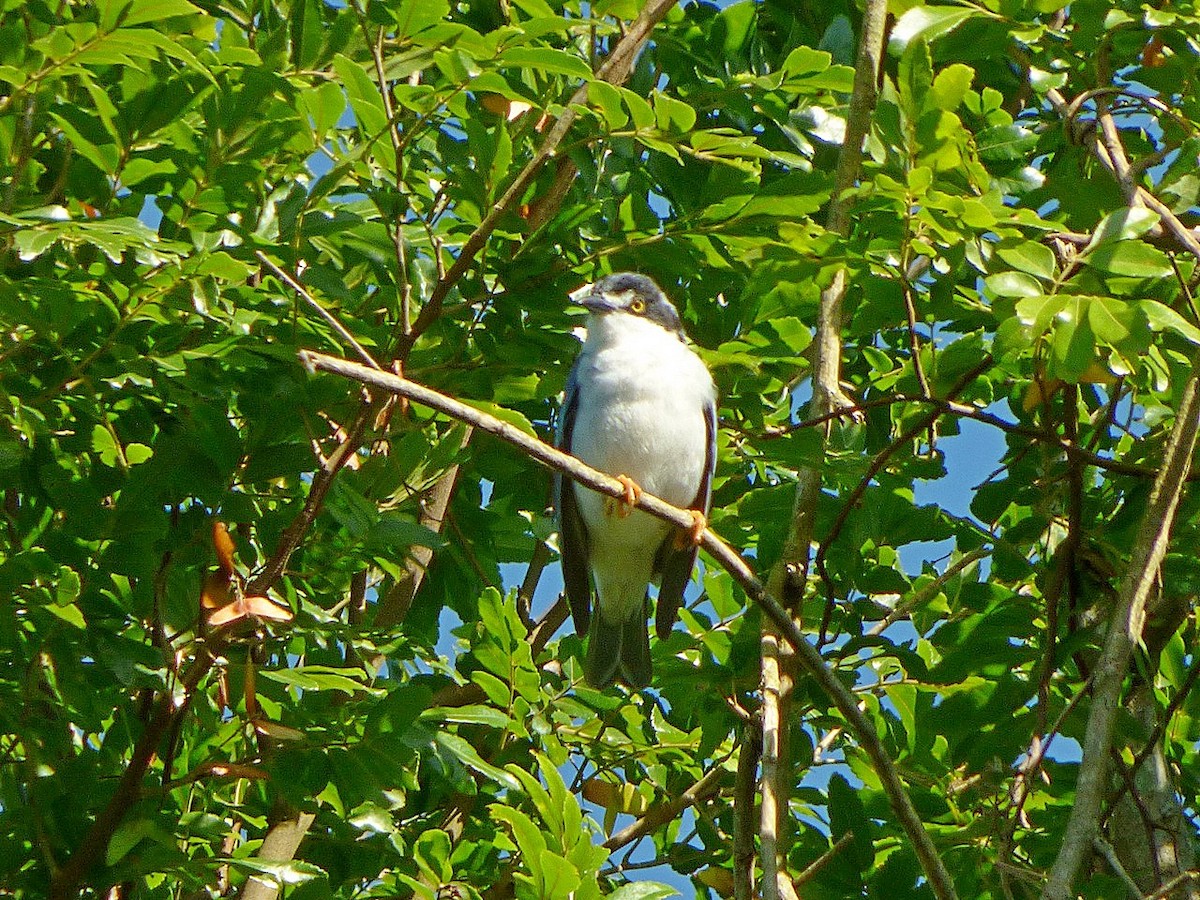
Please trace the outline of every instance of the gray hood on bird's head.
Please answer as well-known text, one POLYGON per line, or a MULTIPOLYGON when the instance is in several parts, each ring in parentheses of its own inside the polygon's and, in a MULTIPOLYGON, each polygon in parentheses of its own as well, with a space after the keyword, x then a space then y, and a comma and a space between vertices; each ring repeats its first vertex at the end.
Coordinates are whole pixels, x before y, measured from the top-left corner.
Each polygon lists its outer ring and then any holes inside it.
POLYGON ((617 273, 606 277, 573 293, 570 297, 596 317, 613 313, 624 313, 646 319, 683 338, 684 334, 680 317, 674 306, 654 281, 648 277, 637 273, 617 273))

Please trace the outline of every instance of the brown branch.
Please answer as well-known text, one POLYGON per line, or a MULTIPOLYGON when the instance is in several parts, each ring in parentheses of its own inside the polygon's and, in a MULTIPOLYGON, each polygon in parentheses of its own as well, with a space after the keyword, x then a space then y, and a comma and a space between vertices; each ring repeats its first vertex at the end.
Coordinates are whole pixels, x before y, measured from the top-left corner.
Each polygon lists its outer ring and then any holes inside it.
POLYGON ((77 897, 88 873, 103 858, 111 838, 137 800, 144 778, 164 736, 189 708, 191 697, 222 651, 224 641, 219 635, 208 645, 201 645, 179 688, 161 693, 152 716, 134 746, 129 763, 118 782, 114 792, 66 863, 52 875, 47 897, 51 900, 67 900, 77 897), (177 703, 177 695, 185 698, 183 703, 177 703))
POLYGON ((299 281, 273 261, 262 250, 255 250, 255 256, 317 312, 355 351, 366 363, 374 368, 380 368, 380 366, 361 345, 347 328, 331 313, 322 306, 317 300, 299 281))
POLYGON ((907 321, 910 349, 914 372, 923 396, 930 396, 932 392, 920 357, 921 349, 920 340, 917 333, 918 321, 912 286, 906 274, 902 280, 901 286, 907 321))
MULTIPOLYGON (((414 546, 404 563, 405 573, 387 592, 378 605, 374 621, 375 627, 381 629, 393 627, 405 619, 434 555, 433 548, 414 546)), ((434 532, 440 534, 457 482, 459 467, 456 463, 444 472, 421 500, 419 523, 434 532)), ((462 439, 460 449, 467 447, 472 435, 471 429, 467 429, 462 439)))
MULTIPOLYGON (((526 190, 562 143, 578 116, 575 106, 587 103, 587 84, 576 90, 532 157, 466 240, 454 262, 434 287, 428 300, 402 342, 401 357, 413 344, 440 316, 446 297, 471 266, 499 223, 520 201, 526 190)), ((678 0, 649 0, 596 74, 597 79, 620 85, 628 78, 633 62, 655 26, 675 4, 678 0)))
POLYGON ((1164 900, 1169 897, 1179 888, 1187 884, 1200 884, 1200 871, 1184 871, 1166 883, 1152 893, 1144 896, 1141 900, 1164 900))
POLYGON ((816 860, 805 868, 793 881, 794 886, 799 887, 807 883, 817 876, 854 838, 854 834, 851 830, 844 834, 826 851, 816 860))
MULTIPOLYGON (((939 397, 902 394, 895 394, 885 397, 875 398, 845 407, 786 426, 765 431, 760 437, 769 440, 782 437, 795 431, 840 419, 851 418, 867 410, 908 402, 935 406, 950 414, 992 426, 1004 432, 1054 444, 1058 450, 1083 463, 1100 469, 1134 477, 1151 478, 1157 474, 1156 468, 1104 457, 1093 451, 1073 443, 1048 430, 1009 421, 995 414, 969 404, 939 397)), ((1193 473, 1188 476, 1193 480, 1200 479, 1200 475, 1193 473)))
MULTIPOLYGON (((1045 900, 1069 900, 1075 878, 1098 835, 1099 817, 1108 779, 1108 756, 1124 678, 1134 647, 1141 637, 1146 604, 1155 587, 1200 428, 1200 353, 1193 356, 1192 365, 1164 454, 1162 467, 1156 479, 1130 555, 1129 567, 1120 585, 1117 601, 1095 672, 1092 706, 1086 728, 1075 799, 1063 841, 1042 895, 1045 900)), ((1125 152, 1110 114, 1106 110, 1098 115, 1101 137, 1093 139, 1091 149, 1094 156, 1112 172, 1124 190, 1129 207, 1144 205, 1159 213, 1165 228, 1174 235, 1184 249, 1200 259, 1200 243, 1167 206, 1132 180, 1125 152)), ((1053 107, 1069 119, 1070 109, 1056 90, 1046 94, 1053 107)))
MULTIPOLYGON (((826 585, 827 593, 826 620, 832 607, 835 588, 825 566, 825 560, 830 547, 840 534, 851 513, 856 507, 876 475, 884 468, 893 455, 933 424, 942 413, 940 403, 895 439, 874 458, 853 490, 845 499, 838 514, 818 549, 815 560, 816 567, 826 585)), ((950 390, 948 399, 952 399, 979 375, 993 364, 993 358, 988 353, 976 366, 962 375, 950 390)), ((825 629, 824 620, 821 629, 823 636, 825 629)))
MULTIPOLYGON (((289 861, 293 859, 305 835, 315 820, 315 814, 302 812, 274 825, 267 834, 255 855, 256 860, 280 863, 289 861)), ((251 875, 247 880, 239 896, 243 900, 275 900, 280 891, 280 884, 259 875, 251 875)))
MULTIPOLYGON (((373 41, 369 32, 365 15, 357 3, 351 3, 364 36, 364 42, 370 50, 380 95, 388 125, 388 132, 393 151, 395 184, 397 191, 403 195, 404 150, 405 146, 398 129, 398 120, 385 69, 383 50, 385 28, 380 26, 373 41)), ((411 327, 411 300, 412 290, 408 275, 407 255, 404 237, 404 222, 401 216, 397 222, 386 222, 387 228, 391 233, 397 265, 396 271, 400 286, 400 318, 401 334, 407 335, 411 327)))
POLYGON ((735 900, 751 900, 754 895, 754 846, 756 814, 755 793, 759 763, 762 751, 761 723, 752 721, 743 725, 732 805, 735 819, 732 852, 732 857, 735 900))
POLYGON ((700 802, 709 796, 719 791, 719 781, 726 772, 723 767, 717 765, 675 799, 652 807, 642 816, 625 828, 615 833, 601 845, 612 852, 628 845, 674 819, 686 808, 700 802))
MULTIPOLYGON (((1159 214, 1163 229, 1175 239, 1179 248, 1200 259, 1200 235, 1185 225, 1169 206, 1165 204, 1152 193, 1139 185, 1134 185, 1132 193, 1126 199, 1131 206, 1142 205, 1159 214)), ((1110 158, 1108 146, 1101 140, 1093 140, 1091 148, 1094 156, 1120 179, 1120 174, 1115 170, 1121 163, 1110 158)), ((1055 89, 1051 89, 1045 94, 1055 111, 1068 120, 1071 108, 1061 93, 1055 89)))
POLYGON ((879 621, 866 630, 865 635, 874 636, 882 634, 885 630, 912 610, 919 607, 936 596, 950 580, 975 563, 988 556, 990 551, 985 548, 976 548, 947 566, 946 570, 930 582, 914 592, 905 599, 903 598, 879 621))
POLYGON ((542 574, 551 557, 550 547, 543 541, 538 541, 522 582, 517 594, 517 608, 518 614, 527 628, 532 628, 531 611, 532 601, 542 574))
MULTIPOLYGON (((846 719, 876 771, 887 797, 920 861, 925 874, 939 899, 956 897, 951 879, 906 792, 905 785, 870 721, 859 708, 858 701, 818 651, 807 640, 800 627, 773 595, 766 590, 743 558, 708 529, 702 535, 700 546, 737 581, 752 601, 767 615, 796 653, 796 659, 846 719)), ((454 399, 390 373, 374 370, 354 362, 303 350, 299 357, 307 368, 337 374, 408 398, 505 440, 536 461, 601 494, 619 499, 625 496, 624 484, 505 422, 454 399)), ((644 491, 635 506, 683 530, 692 527, 693 515, 644 491)))
POLYGON ((274 553, 260 572, 250 581, 245 590, 247 594, 263 596, 283 574, 291 555, 303 539, 322 508, 326 496, 338 472, 361 446, 363 434, 367 423, 373 416, 372 404, 363 403, 350 426, 344 430, 345 436, 334 451, 325 461, 323 467, 315 473, 302 509, 282 533, 274 553))

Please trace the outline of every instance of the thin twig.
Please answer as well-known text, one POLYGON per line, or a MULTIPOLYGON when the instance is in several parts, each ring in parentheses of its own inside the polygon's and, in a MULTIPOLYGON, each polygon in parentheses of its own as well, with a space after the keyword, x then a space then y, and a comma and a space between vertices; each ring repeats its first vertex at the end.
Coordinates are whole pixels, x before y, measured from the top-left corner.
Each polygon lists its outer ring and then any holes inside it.
MULTIPOLYGON (((939 405, 932 410, 923 416, 888 445, 873 459, 856 486, 844 500, 838 514, 818 549, 815 559, 815 566, 826 586, 827 597, 826 616, 821 628, 822 638, 835 594, 835 588, 824 563, 829 549, 839 536, 851 513, 855 509, 875 477, 887 464, 893 455, 932 425, 942 413, 939 405)), ((990 354, 986 354, 978 364, 959 378, 948 394, 951 400, 978 376, 992 365, 994 361, 990 354)))
POLYGON ((348 329, 334 316, 329 312, 291 275, 280 267, 261 250, 255 250, 255 256, 273 272, 324 318, 327 323, 346 341, 365 362, 373 368, 380 369, 381 367, 359 343, 348 329))
POLYGON ((865 632, 866 636, 876 636, 881 634, 891 625, 910 611, 919 607, 936 596, 948 582, 974 563, 988 556, 990 551, 981 547, 970 551, 948 566, 944 572, 930 582, 897 603, 884 617, 865 632))
POLYGON ((1168 897, 1178 888, 1190 883, 1200 883, 1200 871, 1190 870, 1181 873, 1164 884, 1153 893, 1145 895, 1141 900, 1164 900, 1168 897))
MULTIPOLYGON (((476 257, 502 219, 523 197, 526 190, 549 159, 553 157, 577 118, 576 107, 587 102, 587 84, 576 90, 529 161, 464 242, 453 264, 438 281, 402 343, 402 354, 440 317, 445 298, 473 264, 476 257)), ((649 0, 596 74, 596 78, 620 85, 628 78, 633 62, 655 26, 675 4, 678 0, 649 0)))
POLYGON ((1123 883, 1132 900, 1141 900, 1142 894, 1141 890, 1137 884, 1124 868, 1120 861, 1114 848, 1106 841, 1097 835, 1093 840, 1093 847, 1104 856, 1110 867, 1123 883))
POLYGON ((625 828, 615 833, 601 845, 612 852, 630 844, 676 818, 684 809, 702 801, 719 790, 719 781, 727 772, 718 764, 676 798, 662 804, 651 807, 647 812, 625 828))
POLYGON ((518 614, 527 627, 532 627, 531 614, 532 601, 542 574, 551 557, 550 549, 544 541, 538 541, 522 582, 517 594, 517 608, 518 614))
POLYGON ((218 635, 198 649, 197 655, 175 691, 160 694, 154 713, 133 748, 129 762, 105 808, 98 815, 68 860, 51 878, 47 896, 52 900, 69 900, 78 896, 85 876, 103 857, 113 835, 137 800, 142 782, 163 738, 169 730, 189 709, 191 697, 222 651, 224 640, 218 635))
MULTIPOLYGON (((764 623, 761 642, 763 706, 762 798, 760 832, 761 882, 763 900, 778 900, 781 890, 791 890, 791 883, 783 884, 784 863, 779 831, 786 826, 792 780, 789 739, 795 661, 771 622, 764 623)), ((886 26, 887 0, 867 0, 862 18, 853 86, 826 224, 828 231, 843 238, 849 235, 852 204, 849 193, 860 177, 863 143, 875 108, 886 26)), ((785 601, 790 615, 798 618, 807 578, 816 517, 823 477, 819 466, 805 466, 799 471, 788 528, 781 555, 768 576, 768 593, 785 601)), ((839 266, 830 285, 821 292, 813 347, 812 396, 808 408, 809 416, 821 416, 851 404, 840 388, 843 312, 847 283, 847 268, 839 266)), ((954 896, 952 883, 935 854, 921 862, 939 899, 954 896)), ((798 622, 789 618, 790 629, 799 632, 798 622)))
POLYGON ((826 851, 793 879, 793 883, 796 887, 800 887, 809 882, 831 863, 836 856, 854 839, 853 831, 847 831, 826 851))

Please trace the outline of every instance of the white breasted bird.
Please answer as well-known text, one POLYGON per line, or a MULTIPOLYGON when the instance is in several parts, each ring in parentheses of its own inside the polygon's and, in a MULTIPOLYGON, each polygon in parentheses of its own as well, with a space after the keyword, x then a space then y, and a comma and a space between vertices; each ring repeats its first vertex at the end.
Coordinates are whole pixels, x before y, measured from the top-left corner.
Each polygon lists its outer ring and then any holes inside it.
POLYGON ((655 626, 661 641, 670 634, 692 572, 710 503, 716 448, 716 399, 713 381, 704 364, 687 345, 678 312, 652 279, 638 273, 613 274, 571 295, 589 311, 586 340, 570 374, 558 423, 558 445, 593 467, 617 477, 628 489, 623 503, 556 476, 556 493, 564 582, 577 632, 589 635, 583 672, 588 685, 605 688, 619 678, 634 689, 649 685, 652 673, 647 625, 649 582, 661 575, 655 626), (632 506, 641 489, 693 512, 695 527, 686 534, 632 506), (597 601, 592 607, 593 583, 597 601))

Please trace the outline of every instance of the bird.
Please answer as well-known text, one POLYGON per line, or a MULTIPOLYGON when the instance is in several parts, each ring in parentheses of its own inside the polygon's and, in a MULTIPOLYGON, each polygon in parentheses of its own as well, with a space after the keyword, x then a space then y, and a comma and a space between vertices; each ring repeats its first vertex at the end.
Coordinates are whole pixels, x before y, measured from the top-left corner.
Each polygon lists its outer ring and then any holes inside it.
POLYGON ((598 470, 614 475, 626 488, 624 499, 609 498, 555 474, 555 495, 564 586, 577 633, 588 637, 583 669, 585 683, 602 690, 619 679, 635 690, 651 685, 652 672, 647 621, 649 611, 648 584, 660 576, 655 629, 661 641, 670 635, 691 576, 710 506, 716 453, 717 415, 716 389, 710 371, 688 345, 677 310, 653 279, 636 272, 613 273, 571 294, 571 299, 587 309, 586 338, 569 374, 557 424, 557 446, 598 470), (694 527, 685 532, 633 506, 643 490, 692 513, 694 527))

